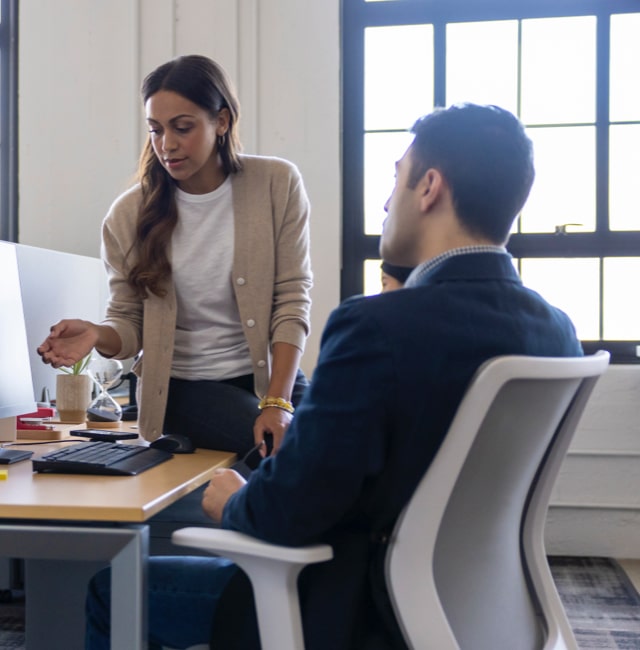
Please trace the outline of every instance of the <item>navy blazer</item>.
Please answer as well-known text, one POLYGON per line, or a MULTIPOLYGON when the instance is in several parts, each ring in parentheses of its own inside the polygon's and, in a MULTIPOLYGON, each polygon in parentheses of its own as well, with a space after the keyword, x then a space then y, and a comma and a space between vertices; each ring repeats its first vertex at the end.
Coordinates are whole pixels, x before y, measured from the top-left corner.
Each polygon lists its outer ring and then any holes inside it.
MULTIPOLYGON (((231 497, 224 510, 223 527, 241 531, 273 543, 292 545, 327 542, 334 546, 333 561, 307 567, 301 575, 301 599, 306 649, 326 650, 403 647, 389 604, 383 577, 384 534, 390 530, 435 455, 474 372, 486 360, 497 355, 582 356, 582 349, 569 318, 523 285, 507 254, 473 253, 448 258, 420 280, 419 286, 373 296, 348 299, 333 312, 324 331, 316 371, 277 455, 262 462, 245 487, 231 497)), ((246 639, 238 647, 251 647, 246 639)))

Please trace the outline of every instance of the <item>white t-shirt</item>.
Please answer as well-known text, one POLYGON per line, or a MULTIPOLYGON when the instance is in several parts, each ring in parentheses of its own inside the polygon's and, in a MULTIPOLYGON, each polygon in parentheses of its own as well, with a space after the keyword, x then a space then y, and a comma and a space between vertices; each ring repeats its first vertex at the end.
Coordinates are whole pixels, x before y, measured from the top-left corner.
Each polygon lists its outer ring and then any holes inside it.
POLYGON ((177 320, 171 376, 176 378, 218 380, 250 374, 252 369, 249 347, 243 333, 238 309, 234 295, 231 276, 234 250, 234 222, 231 179, 227 177, 223 184, 211 193, 195 195, 176 189, 178 221, 172 237, 172 269, 177 298, 177 320))

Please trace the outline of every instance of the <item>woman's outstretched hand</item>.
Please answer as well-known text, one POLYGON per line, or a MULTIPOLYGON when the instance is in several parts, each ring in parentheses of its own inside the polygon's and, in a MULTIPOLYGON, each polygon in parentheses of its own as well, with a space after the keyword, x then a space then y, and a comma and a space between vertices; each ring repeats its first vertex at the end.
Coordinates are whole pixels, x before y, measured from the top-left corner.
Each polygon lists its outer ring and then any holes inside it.
POLYGON ((52 326, 49 335, 36 350, 44 362, 56 368, 71 366, 88 355, 96 345, 99 335, 97 326, 88 321, 77 319, 65 319, 52 326))

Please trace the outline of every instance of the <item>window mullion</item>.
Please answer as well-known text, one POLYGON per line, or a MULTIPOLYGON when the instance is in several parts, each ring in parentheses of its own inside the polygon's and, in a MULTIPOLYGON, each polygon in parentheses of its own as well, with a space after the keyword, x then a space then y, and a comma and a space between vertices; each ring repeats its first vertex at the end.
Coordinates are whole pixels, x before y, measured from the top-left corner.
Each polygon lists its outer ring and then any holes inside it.
POLYGON ((601 13, 597 19, 597 28, 596 117, 596 232, 604 233, 609 231, 609 123, 610 47, 610 15, 601 13))
POLYGON ((446 22, 439 20, 433 23, 434 35, 434 102, 435 106, 445 106, 446 102, 446 22))
POLYGON ((17 0, 1 0, 0 47, 0 239, 8 241, 18 241, 17 182, 17 46, 17 0))

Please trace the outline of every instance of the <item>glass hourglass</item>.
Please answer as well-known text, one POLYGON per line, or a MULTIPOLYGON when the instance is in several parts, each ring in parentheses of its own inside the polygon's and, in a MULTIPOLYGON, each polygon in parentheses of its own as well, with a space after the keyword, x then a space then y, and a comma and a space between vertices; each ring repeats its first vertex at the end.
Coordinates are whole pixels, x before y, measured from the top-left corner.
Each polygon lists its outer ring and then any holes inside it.
POLYGON ((122 414, 122 408, 107 391, 112 386, 120 379, 123 369, 122 363, 115 359, 110 359, 99 357, 92 357, 87 367, 87 373, 99 388, 99 394, 89 405, 87 409, 87 420, 94 422, 116 422, 121 420, 122 414))

